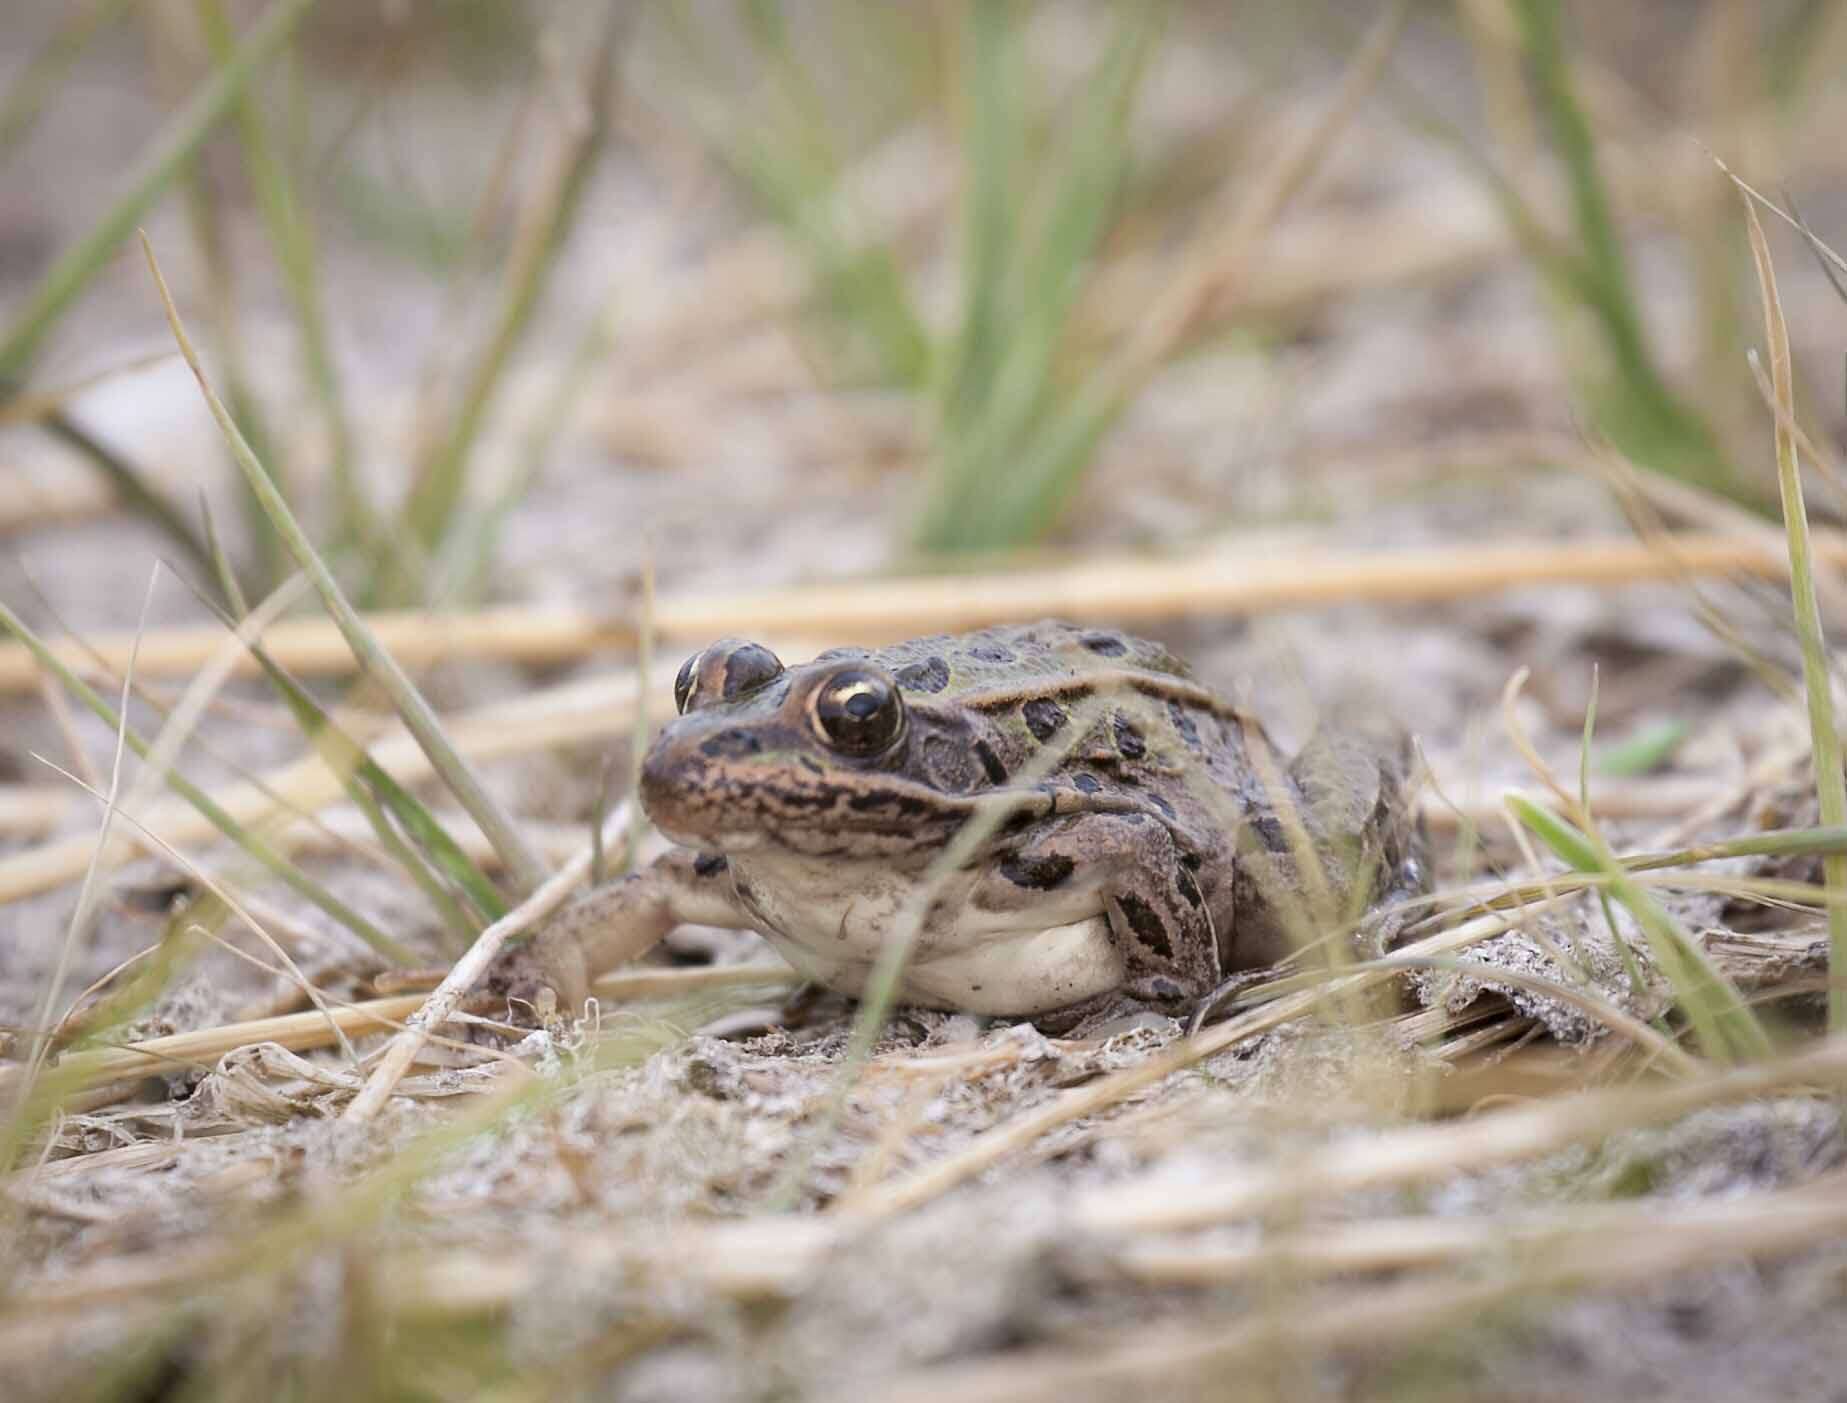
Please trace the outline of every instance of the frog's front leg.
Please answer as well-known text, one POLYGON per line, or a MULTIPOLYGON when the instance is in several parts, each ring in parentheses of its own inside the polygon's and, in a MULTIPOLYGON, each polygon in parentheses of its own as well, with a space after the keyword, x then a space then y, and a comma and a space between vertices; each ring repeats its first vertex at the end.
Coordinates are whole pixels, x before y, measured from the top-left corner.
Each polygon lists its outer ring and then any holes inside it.
POLYGON ((1118 984, 1048 1013, 1023 1005, 1044 1028, 1063 1029, 1110 1010, 1140 1007, 1177 1015, 1216 985, 1220 966, 1213 916, 1196 878, 1197 860, 1182 852, 1169 829, 1152 817, 1131 813, 1087 813, 1054 820, 1037 827, 1016 847, 999 855, 971 893, 971 904, 985 913, 1017 913, 1049 925, 1102 915, 1122 964, 1118 984))
POLYGON ((487 973, 484 988, 509 1004, 515 1017, 544 1016, 550 1006, 570 1017, 581 1011, 594 977, 647 951, 680 924, 695 923, 736 929, 749 928, 753 921, 738 905, 726 858, 677 848, 621 880, 592 888, 567 905, 529 941, 508 950, 487 973))

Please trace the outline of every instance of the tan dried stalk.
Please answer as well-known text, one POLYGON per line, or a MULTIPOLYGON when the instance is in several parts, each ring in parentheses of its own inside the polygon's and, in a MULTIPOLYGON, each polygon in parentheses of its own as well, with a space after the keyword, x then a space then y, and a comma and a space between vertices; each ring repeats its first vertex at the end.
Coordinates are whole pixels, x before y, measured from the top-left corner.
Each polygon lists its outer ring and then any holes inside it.
MULTIPOLYGON (((655 632, 662 639, 701 644, 730 633, 777 641, 874 642, 1050 615, 1131 622, 1194 616, 1241 615, 1362 600, 1386 604, 1474 597, 1489 592, 1563 583, 1611 587, 1700 576, 1788 577, 1788 558, 1769 541, 1696 534, 1666 537, 1673 551, 1622 538, 1568 542, 1534 539, 1373 554, 1263 551, 1250 546, 1156 559, 1139 556, 1091 557, 1076 565, 980 575, 915 577, 663 599, 655 607, 655 632)), ((408 667, 470 657, 553 665, 637 644, 637 623, 630 618, 551 608, 505 608, 466 614, 382 613, 365 616, 376 641, 408 667)), ((265 646, 279 664, 300 675, 342 674, 356 666, 337 628, 324 619, 285 620, 266 631, 265 646)), ((138 671, 145 677, 189 675, 223 638, 221 629, 151 631, 143 642, 138 671)), ((54 649, 79 674, 94 674, 98 656, 118 671, 131 646, 127 635, 105 635, 54 649)), ((0 693, 35 686, 36 668, 26 649, 0 643, 0 693)), ((1816 560, 1847 569, 1847 538, 1816 533, 1816 560)))

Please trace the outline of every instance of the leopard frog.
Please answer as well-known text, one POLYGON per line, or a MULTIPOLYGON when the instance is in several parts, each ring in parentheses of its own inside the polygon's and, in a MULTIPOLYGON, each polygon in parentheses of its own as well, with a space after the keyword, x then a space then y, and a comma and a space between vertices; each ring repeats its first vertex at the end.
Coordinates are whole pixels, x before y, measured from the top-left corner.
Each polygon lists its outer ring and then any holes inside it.
POLYGON ((913 1004, 1030 1018, 1056 1031, 1129 1006, 1181 1015, 1234 971, 1264 964, 1385 895, 1422 888, 1421 836, 1403 793, 1409 749, 1402 730, 1363 718, 1320 730, 1291 762, 1277 757, 1257 719, 1207 691, 1162 646, 1117 632, 1049 622, 917 639, 878 650, 836 649, 790 668, 759 643, 725 639, 689 658, 675 681, 679 713, 644 755, 640 803, 676 849, 623 880, 591 891, 499 972, 494 988, 519 1000, 552 992, 567 1009, 583 999, 589 977, 644 950, 680 922, 755 929, 808 980, 857 996, 886 942, 911 935, 899 996, 913 1004))

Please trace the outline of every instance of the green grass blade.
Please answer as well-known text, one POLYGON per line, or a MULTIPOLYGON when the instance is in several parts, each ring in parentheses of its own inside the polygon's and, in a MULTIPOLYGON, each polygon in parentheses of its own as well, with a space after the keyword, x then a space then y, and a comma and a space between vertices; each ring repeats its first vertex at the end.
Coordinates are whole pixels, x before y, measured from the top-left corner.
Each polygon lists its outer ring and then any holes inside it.
POLYGON ((0 382, 22 380, 43 339, 196 152, 255 72, 287 42, 314 0, 278 0, 249 31, 230 62, 222 66, 165 128, 128 181, 128 188, 98 222, 55 262, 28 297, 0 341, 0 382))
MULTIPOLYGON (((1790 346, 1767 240, 1749 195, 1744 200, 1752 253, 1762 293, 1771 377, 1778 412, 1774 435, 1780 495, 1787 536, 1794 621, 1802 657, 1814 773, 1821 821, 1826 827, 1847 824, 1847 775, 1843 775, 1840 743, 1832 702, 1830 660, 1824 636, 1814 578, 1809 529, 1794 433, 1794 396, 1790 346)), ((1834 898, 1847 896, 1847 856, 1829 855, 1822 860, 1829 901, 1830 962, 1829 1027, 1836 1035, 1847 1031, 1847 925, 1847 908, 1834 898)))
POLYGON ((952 423, 977 414, 993 384, 1017 310, 1008 297, 1007 280, 1022 191, 1021 144, 1027 121, 1023 90, 1025 85, 1012 6, 1004 0, 973 0, 965 7, 963 68, 968 77, 964 100, 971 114, 964 156, 968 193, 963 237, 963 306, 959 331, 951 349, 942 396, 944 419, 952 423))
POLYGON ((340 728, 322 706, 254 640, 248 647, 320 756, 368 820, 382 843, 429 899, 463 949, 484 923, 469 918, 436 874, 444 875, 488 921, 504 915, 506 907, 497 890, 460 848, 439 821, 370 756, 366 749, 340 728), (408 845, 391 824, 394 819, 411 841, 408 845))
MULTIPOLYGON (((458 954, 483 923, 471 918, 426 859, 426 853, 490 920, 505 912, 499 894, 429 812, 372 759, 367 750, 345 732, 312 695, 276 661, 254 636, 244 641, 304 733, 371 827, 383 847, 423 892, 455 939, 458 954), (413 840, 406 843, 392 817, 413 840)), ((235 631, 247 611, 225 556, 214 549, 221 580, 236 612, 226 615, 196 590, 195 594, 235 631)), ((217 545, 209 510, 205 514, 207 538, 217 545)))
POLYGON ((1648 345, 1619 230, 1600 170, 1593 130, 1577 96, 1564 43, 1560 0, 1516 0, 1515 9, 1539 104, 1564 167, 1578 242, 1581 302, 1598 327, 1614 372, 1609 384, 1600 379, 1586 387, 1605 432, 1635 460, 1734 496, 1740 495, 1738 485, 1706 422, 1672 390, 1660 373, 1648 345))
POLYGON ((966 150, 978 205, 991 194, 995 209, 970 212, 971 278, 988 255, 981 240, 996 244, 994 279, 1005 291, 971 287, 969 307, 950 358, 964 368, 942 391, 936 480, 914 535, 925 549, 986 549, 1004 546, 1035 534, 1052 520, 1115 412, 1093 419, 1082 399, 1070 408, 1071 425, 1047 424, 1047 407, 1059 401, 1058 362, 1085 268, 1096 252, 1129 164, 1127 123, 1164 6, 1127 10, 1108 49, 1083 84, 1042 225, 1036 232, 1020 214, 1018 129, 1025 125, 1024 115, 982 89, 1018 87, 1017 80, 994 59, 974 64, 980 83, 969 102, 978 115, 1005 130, 1000 137, 974 132, 966 150), (992 325, 981 317, 998 307, 1005 321, 992 325), (1058 445, 1049 453, 1038 451, 1040 437, 1058 445))
POLYGON ((316 589, 361 665, 384 685, 402 719, 436 771, 495 848, 521 895, 532 891, 545 879, 546 867, 455 749, 436 714, 405 672, 379 643, 346 597, 210 385, 180 319, 151 248, 143 234, 144 249, 175 339, 193 372, 211 412, 252 490, 258 495, 274 527, 316 589))
MULTIPOLYGON (((471 453, 515 349, 520 343, 582 204, 582 195, 607 138, 615 84, 616 39, 625 21, 622 6, 611 6, 587 70, 582 128, 576 131, 513 256, 495 322, 459 392, 453 426, 421 468, 402 515, 402 525, 427 554, 441 545, 464 498, 471 453)), ((388 593, 402 601, 407 598, 406 581, 386 576, 393 584, 388 593)))
MULTIPOLYGON (((262 460, 271 461, 274 441, 263 406, 249 370, 250 361, 238 315, 235 267, 230 252, 217 186, 201 163, 193 163, 184 187, 187 219, 197 250, 227 404, 244 435, 262 460)), ((258 557, 254 577, 264 588, 278 584, 286 572, 280 546, 256 498, 239 479, 240 501, 246 526, 258 557)), ((290 484, 282 482, 285 495, 290 484)))
MULTIPOLYGON (((375 528, 370 507, 355 476, 354 442, 338 368, 327 334, 314 233, 307 206, 294 187, 287 161, 279 158, 260 105, 248 88, 236 96, 236 119, 246 171, 282 274, 282 282, 295 316, 302 357, 331 442, 330 478, 341 509, 340 542, 368 539, 375 528)), ((214 63, 227 64, 235 52, 235 35, 221 0, 196 0, 196 7, 214 63)))
POLYGON ((1676 718, 1662 722, 1643 731, 1624 742, 1608 747, 1597 756, 1594 769, 1603 776, 1628 777, 1645 775, 1659 768, 1669 760, 1691 732, 1691 724, 1683 719, 1676 718))
POLYGON ((1642 929, 1659 966, 1672 984, 1677 1002, 1691 1024, 1706 1054, 1718 1060, 1746 1060, 1767 1056, 1773 1051, 1772 1042, 1751 1008, 1700 947, 1600 843, 1563 818, 1521 796, 1510 794, 1505 801, 1519 821, 1576 871, 1604 876, 1612 896, 1626 907, 1642 929))
MULTIPOLYGON (((419 962, 416 953, 375 926, 308 876, 266 840, 239 823, 212 798, 175 770, 169 769, 159 778, 196 808, 203 817, 273 875, 332 917, 394 964, 409 965, 419 962)), ((109 727, 124 725, 116 710, 62 662, 37 634, 5 604, 0 602, 0 624, 29 649, 42 666, 52 673, 109 727)), ((122 726, 126 744, 145 760, 152 748, 132 727, 122 726)))

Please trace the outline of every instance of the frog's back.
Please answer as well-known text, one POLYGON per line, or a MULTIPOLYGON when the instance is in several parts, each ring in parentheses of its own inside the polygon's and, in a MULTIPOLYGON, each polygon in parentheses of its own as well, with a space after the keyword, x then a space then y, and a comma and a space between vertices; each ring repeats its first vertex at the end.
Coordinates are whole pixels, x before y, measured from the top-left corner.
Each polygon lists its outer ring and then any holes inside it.
MULTIPOLYGON (((891 673, 908 696, 953 698, 978 693, 1040 688, 1066 681, 1075 686, 1094 674, 1145 674, 1152 683, 1167 681, 1191 682, 1188 667, 1159 643, 1114 630, 1081 627, 1058 620, 1042 620, 1031 624, 1000 626, 960 635, 937 635, 914 639, 862 654, 891 673)), ((856 650, 833 650, 822 659, 855 655, 856 650)))

